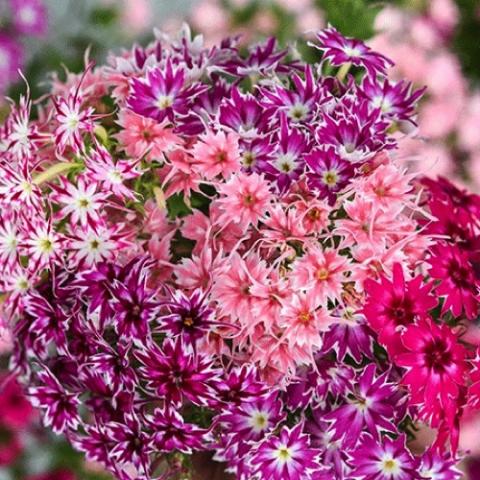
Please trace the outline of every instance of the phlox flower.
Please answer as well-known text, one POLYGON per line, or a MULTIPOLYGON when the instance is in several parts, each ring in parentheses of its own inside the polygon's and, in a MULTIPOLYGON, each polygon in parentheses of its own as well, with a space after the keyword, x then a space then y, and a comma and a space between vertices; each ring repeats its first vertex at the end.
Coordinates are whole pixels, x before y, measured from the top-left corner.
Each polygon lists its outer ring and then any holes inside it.
POLYGON ((429 319, 425 319, 414 325, 408 326, 402 336, 402 342, 405 348, 405 352, 398 355, 394 359, 397 364, 407 368, 407 372, 403 378, 403 383, 409 386, 413 403, 425 403, 427 409, 435 405, 436 401, 440 400, 440 408, 447 408, 451 401, 459 395, 459 390, 464 384, 464 377, 467 367, 466 360, 466 349, 459 343, 457 335, 446 324, 438 325, 429 319))
POLYGON ((333 320, 323 308, 319 309, 314 296, 303 292, 299 292, 284 302, 284 306, 281 311, 281 317, 279 321, 280 326, 285 328, 284 335, 290 346, 297 345, 301 347, 305 346, 313 352, 316 349, 320 348, 322 343, 321 332, 327 330, 333 320))
POLYGON ((160 124, 155 120, 135 113, 127 110, 122 110, 119 114, 118 124, 122 127, 115 137, 119 142, 121 147, 126 153, 130 157, 137 160, 144 156, 150 161, 156 160, 161 162, 165 152, 167 153, 182 146, 183 142, 181 138, 173 132, 173 129, 166 124, 160 124))
POLYGON ((79 224, 84 227, 90 226, 94 229, 100 220, 100 212, 107 196, 105 192, 99 190, 98 183, 89 181, 86 177, 79 177, 76 186, 63 178, 60 185, 55 187, 55 191, 50 198, 64 206, 56 215, 56 217, 62 219, 70 215, 70 221, 74 224, 79 224))
POLYGON ((138 177, 141 173, 138 168, 136 162, 121 160, 113 161, 112 157, 105 147, 97 145, 91 152, 86 159, 86 163, 88 170, 86 174, 93 184, 97 183, 101 185, 100 190, 103 192, 111 192, 122 200, 127 198, 131 200, 135 200, 135 195, 131 188, 125 185, 125 181, 138 177))
POLYGON ((334 28, 330 26, 317 35, 317 39, 320 43, 320 45, 311 42, 312 46, 323 51, 325 59, 328 59, 333 65, 338 66, 349 62, 356 66, 364 67, 369 74, 373 79, 378 74, 385 74, 387 68, 394 64, 388 58, 378 53, 373 51, 364 43, 360 40, 344 37, 334 28))
POLYGON ((362 311, 372 329, 378 333, 380 343, 384 344, 391 355, 404 351, 400 336, 401 330, 416 320, 427 317, 430 310, 437 306, 437 301, 431 292, 432 284, 424 284, 420 275, 406 282, 401 264, 396 263, 393 268, 393 273, 391 281, 382 275, 378 283, 368 278, 365 282, 365 290, 367 294, 365 305, 362 311))
POLYGON ((305 213, 298 211, 296 207, 287 208, 278 203, 274 203, 269 212, 267 217, 263 220, 264 226, 262 229, 262 233, 265 243, 269 243, 273 245, 284 245, 293 240, 302 241, 306 240, 308 233, 303 221, 305 213))
POLYGON ((12 11, 13 15, 13 22, 16 29, 23 34, 30 35, 41 36, 46 33, 47 25, 47 18, 46 5, 40 0, 11 0, 12 11))
POLYGON ((335 432, 333 439, 337 440, 342 439, 342 446, 352 447, 356 444, 362 432, 366 430, 375 438, 379 438, 381 430, 396 433, 396 428, 393 422, 397 400, 395 396, 396 391, 394 385, 387 381, 388 372, 376 378, 375 373, 376 367, 371 363, 357 379, 357 383, 347 399, 347 403, 336 408, 331 412, 326 414, 324 418, 332 423, 332 428, 335 432))
POLYGON ((415 461, 413 457, 407 449, 405 445, 405 436, 401 435, 395 441, 385 436, 380 443, 366 434, 362 439, 360 445, 352 454, 352 463, 354 466, 352 473, 355 477, 364 480, 414 480, 422 478, 417 471, 415 461))
POLYGON ((433 278, 441 281, 436 288, 436 294, 446 297, 441 312, 451 311, 454 316, 459 317, 463 311, 469 319, 475 318, 478 310, 479 293, 479 282, 470 263, 468 253, 461 250, 458 246, 438 243, 431 250, 432 254, 428 261, 431 266, 429 273, 433 278))
POLYGON ((454 459, 449 455, 436 452, 432 449, 429 449, 421 456, 418 469, 421 477, 433 480, 459 480, 464 475, 461 471, 455 467, 456 463, 454 459))
POLYGON ((207 179, 213 179, 221 174, 223 178, 227 178, 233 173, 240 170, 240 155, 238 147, 238 136, 234 133, 228 133, 220 132, 216 133, 209 131, 202 135, 192 148, 192 154, 194 158, 196 168, 201 175, 207 179))
POLYGON ((295 261, 290 276, 294 288, 303 289, 307 290, 307 295, 313 297, 313 301, 318 305, 325 304, 328 299, 333 300, 338 300, 341 295, 343 284, 346 280, 346 273, 348 272, 349 262, 347 258, 341 255, 335 249, 323 249, 313 244, 307 251, 304 256, 295 261))
POLYGON ((262 478, 267 478, 271 477, 280 480, 305 480, 313 478, 311 472, 319 468, 319 466, 316 460, 317 454, 315 450, 309 447, 308 442, 308 436, 302 433, 302 424, 300 424, 290 430, 284 426, 278 435, 272 434, 260 443, 256 451, 253 455, 251 461, 256 473, 262 478))
POLYGON ((250 225, 256 226, 258 222, 267 213, 273 198, 268 182, 261 176, 255 173, 249 174, 238 172, 219 188, 220 198, 217 202, 220 206, 223 212, 218 221, 222 223, 234 222, 239 224, 244 231, 250 225))
POLYGON ((54 105, 56 110, 55 119, 57 123, 57 127, 54 132, 55 138, 55 142, 58 152, 62 155, 67 147, 71 147, 77 154, 83 152, 84 146, 82 135, 85 133, 89 133, 93 135, 95 114, 93 107, 82 108, 83 104, 83 98, 78 86, 65 97, 59 97, 55 99, 54 105))

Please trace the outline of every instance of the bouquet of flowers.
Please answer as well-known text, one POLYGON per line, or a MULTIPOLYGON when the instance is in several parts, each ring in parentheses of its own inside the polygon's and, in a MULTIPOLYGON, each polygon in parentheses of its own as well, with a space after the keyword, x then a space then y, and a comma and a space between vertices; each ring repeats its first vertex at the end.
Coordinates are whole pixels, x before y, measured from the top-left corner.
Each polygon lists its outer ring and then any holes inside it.
POLYGON ((52 83, 50 95, 33 104, 27 93, 12 109, 0 131, 0 285, 3 292, 2 317, 12 331, 14 346, 11 365, 28 387, 29 398, 43 413, 44 423, 121 479, 189 478, 195 474, 195 456, 207 452, 237 479, 460 479, 458 441, 461 416, 480 405, 480 356, 463 332, 478 315, 480 197, 459 189, 445 179, 423 179, 396 164, 395 147, 415 126, 415 103, 424 92, 388 78, 389 59, 330 27, 318 33, 310 46, 323 55, 320 64, 306 65, 295 48, 279 49, 274 38, 241 52, 232 37, 208 48, 185 27, 177 39, 157 33, 154 43, 111 56, 104 67, 87 63, 83 72, 52 83), (420 451, 411 443, 420 424, 437 430, 434 442, 420 451))

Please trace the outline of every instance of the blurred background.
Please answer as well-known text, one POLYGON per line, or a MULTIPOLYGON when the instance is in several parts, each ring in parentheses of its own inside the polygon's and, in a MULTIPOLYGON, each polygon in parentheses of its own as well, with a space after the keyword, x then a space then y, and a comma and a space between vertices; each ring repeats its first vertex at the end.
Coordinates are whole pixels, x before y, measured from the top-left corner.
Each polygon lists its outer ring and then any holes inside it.
MULTIPOLYGON (((331 23, 346 35, 363 39, 395 61, 394 77, 410 79, 417 86, 427 86, 428 90, 420 105, 418 121, 419 129, 415 138, 408 139, 395 154, 412 169, 431 176, 443 175, 480 193, 480 0, 403 0, 382 2, 370 0, 0 0, 0 116, 9 109, 4 95, 15 99, 27 88, 18 71, 27 78, 34 98, 47 91, 54 70, 62 79, 67 71, 78 72, 84 67, 86 50, 90 59, 100 62, 105 60, 110 49, 117 51, 134 43, 146 44, 151 40, 153 27, 174 33, 187 20, 195 33, 203 33, 206 43, 213 44, 224 36, 241 34, 244 44, 273 34, 284 44, 297 42, 299 50, 312 32, 331 23)), ((16 381, 7 374, 9 344, 0 344, 0 435, 0 480, 100 480, 109 478, 94 465, 85 463, 81 455, 76 454, 61 437, 56 437, 42 428, 36 413, 29 405, 16 381)), ((463 428, 462 447, 470 452, 465 461, 466 479, 480 480, 480 417, 467 417, 463 428)))

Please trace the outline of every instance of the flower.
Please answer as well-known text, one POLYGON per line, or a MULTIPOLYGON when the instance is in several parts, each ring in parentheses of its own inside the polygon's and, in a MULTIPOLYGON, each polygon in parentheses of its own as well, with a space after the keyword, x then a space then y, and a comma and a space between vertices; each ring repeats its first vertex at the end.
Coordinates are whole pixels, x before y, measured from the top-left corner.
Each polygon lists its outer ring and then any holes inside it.
POLYGON ((174 341, 165 341, 162 350, 154 344, 147 347, 143 351, 136 354, 137 359, 142 365, 139 370, 141 376, 146 380, 148 388, 157 395, 164 397, 166 402, 175 405, 181 404, 183 398, 186 398, 194 404, 201 405, 212 401, 214 392, 213 385, 216 378, 216 373, 206 357, 196 354, 180 338, 174 341))
POLYGON ((322 31, 317 35, 317 39, 320 43, 320 45, 311 42, 311 45, 323 51, 324 58, 329 60, 335 66, 339 66, 348 63, 365 68, 369 75, 374 78, 378 74, 386 74, 386 69, 393 64, 388 58, 376 52, 374 52, 366 45, 362 41, 342 36, 334 27, 328 27, 322 31))
POLYGON ((458 246, 443 244, 437 244, 431 250, 432 255, 429 260, 431 267, 429 271, 430 275, 435 279, 441 280, 436 289, 437 294, 445 296, 445 300, 442 309, 443 312, 450 310, 452 314, 458 317, 464 312, 469 319, 475 318, 478 310, 478 293, 479 283, 470 264, 468 254, 460 250, 458 246))
POLYGON ((302 425, 300 424, 292 429, 282 428, 278 435, 272 434, 260 443, 252 458, 251 462, 254 468, 254 472, 262 478, 267 478, 272 477, 281 480, 293 480, 308 479, 312 478, 312 472, 320 467, 316 460, 317 454, 315 450, 309 447, 307 435, 302 433, 302 425))
POLYGON ((317 149, 308 154, 305 158, 305 160, 310 169, 307 175, 309 186, 318 192, 320 198, 326 198, 330 204, 334 204, 336 199, 336 194, 345 188, 354 174, 354 170, 351 164, 338 156, 333 147, 330 147, 324 150, 317 149))
POLYGON ((413 325, 408 326, 402 335, 402 342, 406 351, 395 357, 395 363, 408 369, 401 382, 410 387, 412 402, 422 404, 428 409, 436 409, 437 400, 445 411, 459 395, 459 389, 464 385, 464 377, 467 367, 465 360, 466 356, 465 348, 458 342, 458 338, 447 324, 437 325, 428 318, 413 325))
POLYGON ((223 222, 232 221, 239 224, 244 231, 250 224, 255 225, 262 219, 269 209, 272 198, 270 190, 269 183, 261 176, 255 173, 249 174, 239 172, 231 177, 218 191, 223 196, 217 201, 224 213, 220 217, 218 221, 223 222))
POLYGON ((163 68, 156 68, 148 70, 146 74, 143 78, 133 78, 130 85, 131 93, 127 100, 129 106, 133 112, 143 116, 148 117, 160 122, 167 118, 173 123, 175 113, 186 114, 192 98, 206 89, 200 84, 187 85, 185 71, 180 67, 175 66, 169 59, 163 68))
POLYGON ((345 405, 341 405, 324 416, 325 420, 333 422, 332 428, 335 432, 332 438, 334 441, 342 439, 342 445, 347 448, 355 446, 360 436, 362 431, 366 431, 378 440, 382 431, 395 433, 396 428, 393 423, 396 404, 395 390, 392 384, 387 382, 388 372, 375 378, 375 365, 369 364, 359 378, 357 385, 353 390, 345 405))
POLYGON ((436 306, 437 302, 431 293, 432 287, 431 283, 424 285, 422 277, 418 276, 408 281, 405 280, 402 266, 397 262, 393 268, 392 280, 388 280, 385 276, 380 277, 380 281, 376 282, 370 279, 365 280, 365 287, 368 297, 362 312, 373 330, 378 333, 380 342, 386 346, 389 352, 393 355, 403 350, 402 344, 400 340, 399 331, 412 323, 417 319, 425 318, 430 310, 436 306))
POLYGON ((405 446, 405 436, 401 435, 395 441, 386 436, 380 443, 367 435, 361 439, 361 444, 352 454, 352 464, 355 466, 351 474, 363 480, 413 480, 422 478, 417 471, 414 459, 405 446))
POLYGON ((194 345, 197 341, 205 336, 212 327, 218 323, 213 320, 214 310, 210 307, 206 301, 207 294, 200 289, 196 289, 188 296, 179 290, 172 293, 171 299, 162 304, 168 308, 168 312, 160 317, 161 328, 166 331, 175 336, 181 336, 184 341, 188 344, 194 345))
POLYGON ((18 70, 22 67, 23 61, 23 50, 21 46, 17 41, 7 34, 1 33, 0 38, 0 88, 3 92, 9 84, 18 79, 18 70))
POLYGON ((193 147, 192 152, 195 162, 196 169, 207 179, 212 179, 220 174, 226 179, 233 173, 240 169, 240 156, 238 148, 238 139, 237 134, 220 132, 216 133, 209 131, 200 136, 199 140, 193 147))
POLYGON ((21 33, 28 35, 32 35, 41 36, 45 34, 47 29, 47 16, 46 7, 42 0, 11 0, 12 11, 13 15, 13 22, 16 29, 21 33))
POLYGON ((28 396, 33 406, 44 410, 44 422, 46 426, 50 426, 55 433, 62 433, 68 428, 75 428, 79 425, 78 407, 80 403, 78 395, 67 392, 55 377, 49 370, 45 369, 38 373, 38 378, 44 384, 39 386, 33 386, 28 388, 28 396))

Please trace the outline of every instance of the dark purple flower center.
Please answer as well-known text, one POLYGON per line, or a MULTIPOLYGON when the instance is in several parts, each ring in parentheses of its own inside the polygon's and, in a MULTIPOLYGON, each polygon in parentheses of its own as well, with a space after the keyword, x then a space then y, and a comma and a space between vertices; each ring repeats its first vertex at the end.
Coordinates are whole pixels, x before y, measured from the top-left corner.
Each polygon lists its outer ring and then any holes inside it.
POLYGON ((437 373, 441 373, 445 371, 447 366, 452 362, 452 355, 443 339, 436 339, 429 343, 424 349, 425 361, 427 367, 433 370, 437 373))

